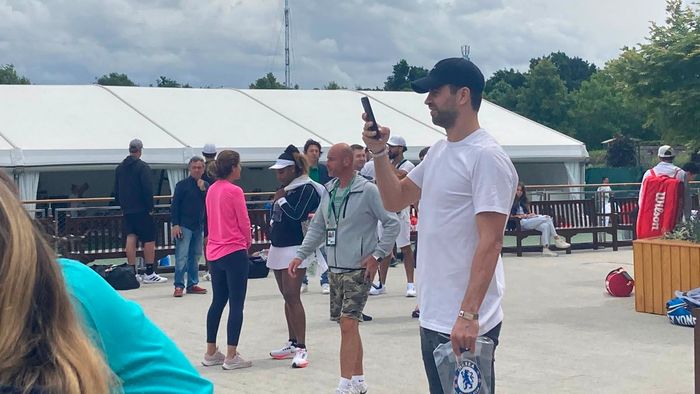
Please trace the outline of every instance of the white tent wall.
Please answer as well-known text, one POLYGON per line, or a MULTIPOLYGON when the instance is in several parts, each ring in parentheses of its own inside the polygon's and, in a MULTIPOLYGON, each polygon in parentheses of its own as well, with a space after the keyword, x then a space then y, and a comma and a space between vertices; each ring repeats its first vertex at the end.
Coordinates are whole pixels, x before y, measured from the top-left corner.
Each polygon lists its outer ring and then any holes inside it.
MULTIPOLYGON (((25 170, 16 174, 16 179, 15 179, 19 189, 19 198, 24 201, 32 200, 36 200, 39 182, 40 172, 33 170, 25 170)), ((36 206, 35 204, 25 204, 25 207, 31 212, 33 212, 36 206)))
POLYGON ((186 178, 189 175, 185 169, 177 168, 173 168, 171 169, 167 169, 167 174, 170 190, 170 195, 174 194, 175 187, 177 183, 186 178))
MULTIPOLYGON (((393 133, 404 136, 408 143, 407 158, 415 161, 420 149, 446 137, 443 130, 433 125, 422 95, 409 92, 363 92, 347 90, 332 91, 219 89, 187 89, 81 86, 0 85, 0 167, 35 168, 45 171, 54 166, 74 166, 70 172, 93 171, 96 164, 114 167, 126 156, 129 139, 140 138, 144 144, 143 159, 155 169, 184 169, 191 155, 200 154, 203 144, 215 143, 219 149, 231 148, 240 152, 243 165, 250 168, 241 183, 252 189, 273 190, 276 181, 264 164, 274 160, 290 142, 300 148, 309 137, 319 141, 324 149, 336 142, 361 143, 360 97, 370 96, 378 123, 391 127, 393 133)), ((519 168, 523 179, 539 179, 538 168, 528 164, 548 165, 547 176, 535 183, 577 183, 582 181, 582 166, 588 155, 585 144, 485 101, 480 110, 481 125, 499 141, 519 168)), ((66 182, 81 182, 78 176, 66 182)), ((173 181, 180 179, 178 175, 170 175, 173 181)))
MULTIPOLYGON (((80 185, 86 182, 89 187, 83 197, 107 197, 112 196, 114 187, 114 178, 116 165, 104 165, 100 166, 67 166, 56 168, 41 167, 38 188, 38 198, 67 198, 71 192, 71 184, 80 185)), ((151 165, 151 171, 152 187, 155 194, 171 194, 169 180, 160 182, 163 170, 169 177, 169 169, 151 165)), ((181 172, 184 180, 185 172, 184 166, 174 172, 181 172)))

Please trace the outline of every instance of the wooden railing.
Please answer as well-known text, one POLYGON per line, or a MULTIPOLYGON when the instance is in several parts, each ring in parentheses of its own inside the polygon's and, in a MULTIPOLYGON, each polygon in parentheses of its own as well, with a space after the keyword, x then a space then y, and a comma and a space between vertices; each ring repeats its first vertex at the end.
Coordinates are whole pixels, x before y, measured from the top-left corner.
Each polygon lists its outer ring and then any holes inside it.
MULTIPOLYGON (((125 238, 122 230, 123 216, 119 213, 113 215, 99 216, 65 216, 61 226, 57 226, 49 219, 40 219, 39 222, 42 227, 47 228, 63 254, 67 257, 76 259, 85 262, 89 262, 98 259, 125 257, 125 238), (58 232, 50 230, 58 228, 58 232)), ((172 226, 170 212, 155 212, 153 216, 156 232, 155 236, 156 252, 157 259, 173 254, 175 249, 175 243, 171 235, 172 226)), ((251 222, 252 245, 250 253, 269 247, 268 231, 269 227, 269 211, 264 209, 253 209, 248 211, 251 222)), ((142 254, 142 248, 138 247, 138 254, 142 254)))

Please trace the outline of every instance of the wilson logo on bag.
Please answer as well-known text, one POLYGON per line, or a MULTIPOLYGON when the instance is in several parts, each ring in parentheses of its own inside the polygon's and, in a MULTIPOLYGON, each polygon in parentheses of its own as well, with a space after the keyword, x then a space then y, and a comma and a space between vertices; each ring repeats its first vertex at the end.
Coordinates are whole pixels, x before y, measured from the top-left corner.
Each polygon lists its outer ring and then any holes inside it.
POLYGON ((652 168, 649 176, 644 179, 643 183, 636 229, 638 239, 658 237, 671 230, 675 227, 679 211, 679 198, 682 194, 683 182, 676 178, 679 170, 676 170, 673 177, 665 175, 657 175, 652 168))

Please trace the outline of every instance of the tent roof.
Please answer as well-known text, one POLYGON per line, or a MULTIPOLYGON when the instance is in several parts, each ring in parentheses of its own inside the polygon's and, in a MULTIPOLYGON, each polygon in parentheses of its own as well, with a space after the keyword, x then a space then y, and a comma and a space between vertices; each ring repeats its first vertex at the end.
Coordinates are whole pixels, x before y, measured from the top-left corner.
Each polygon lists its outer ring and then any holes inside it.
MULTIPOLYGON (((198 89, 80 86, 0 85, 0 167, 119 163, 126 155, 128 142, 135 137, 144 142, 144 160, 154 164, 174 165, 184 163, 206 143, 215 143, 219 149, 232 148, 240 152, 244 162, 266 162, 274 160, 284 147, 291 143, 301 147, 308 138, 318 140, 325 147, 337 142, 360 143, 361 113, 360 96, 370 96, 378 123, 392 127, 392 132, 406 138, 409 145, 408 159, 417 159, 418 150, 444 137, 444 131, 432 125, 429 113, 423 103, 424 96, 409 92, 362 92, 346 90, 284 90, 198 89)), ((481 123, 504 147, 514 161, 583 161, 588 155, 583 143, 487 102, 483 102, 480 114, 481 123)))
MULTIPOLYGON (((483 100, 479 112, 479 119, 481 126, 489 132, 505 149, 511 158, 516 161, 546 161, 589 157, 584 143, 487 101, 483 100)), ((438 130, 444 135, 442 131, 432 124, 431 117, 424 103, 426 95, 421 95, 419 100, 415 94, 404 92, 372 92, 365 93, 372 98, 419 122, 424 126, 438 130)), ((396 132, 396 128, 392 126, 392 132, 396 132)))

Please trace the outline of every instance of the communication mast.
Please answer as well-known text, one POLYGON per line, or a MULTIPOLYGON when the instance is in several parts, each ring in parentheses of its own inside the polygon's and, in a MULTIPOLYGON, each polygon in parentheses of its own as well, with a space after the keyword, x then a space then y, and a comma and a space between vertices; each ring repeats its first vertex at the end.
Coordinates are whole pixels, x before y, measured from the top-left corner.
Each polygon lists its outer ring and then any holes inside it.
POLYGON ((462 45, 461 49, 462 57, 467 60, 470 60, 470 46, 468 45, 462 45))
POLYGON ((288 0, 285 0, 284 18, 285 20, 285 80, 284 84, 287 89, 291 88, 291 83, 290 60, 290 30, 289 11, 289 7, 288 0))

